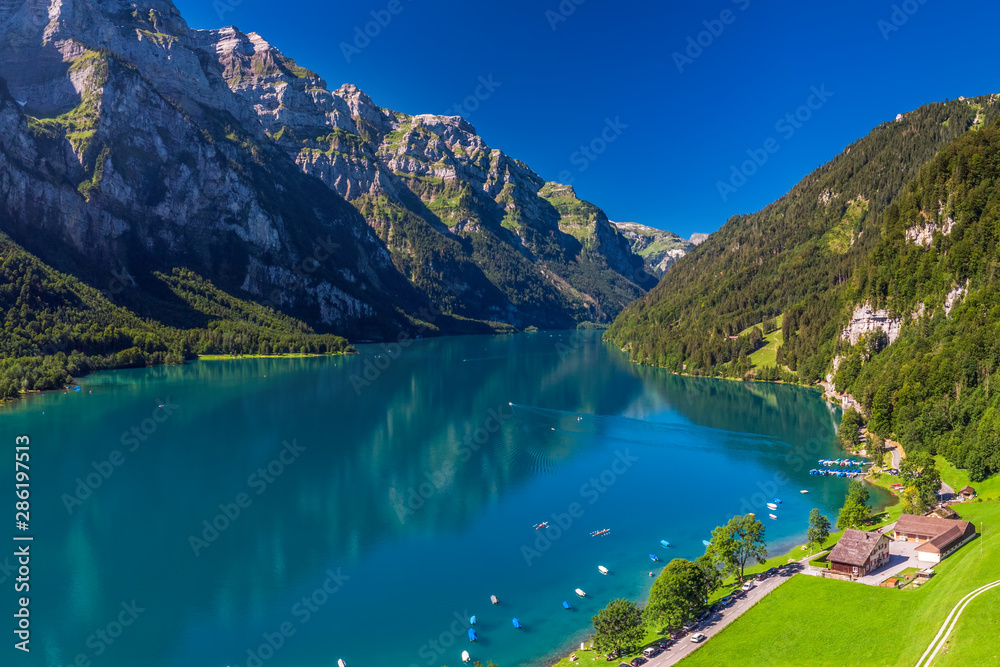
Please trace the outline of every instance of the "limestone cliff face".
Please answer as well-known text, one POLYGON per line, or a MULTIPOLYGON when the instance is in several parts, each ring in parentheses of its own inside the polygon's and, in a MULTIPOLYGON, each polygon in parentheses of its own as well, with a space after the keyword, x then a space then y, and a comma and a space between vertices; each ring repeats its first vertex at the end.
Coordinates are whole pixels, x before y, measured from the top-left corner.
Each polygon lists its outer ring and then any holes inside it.
POLYGON ((662 276, 676 261, 687 254, 708 237, 708 234, 693 234, 690 240, 684 240, 675 233, 650 227, 632 222, 612 223, 631 243, 631 249, 645 260, 647 266, 654 275, 662 276))
POLYGON ((472 316, 485 309, 489 317, 520 324, 566 325, 583 319, 605 321, 656 282, 599 208, 580 201, 571 188, 553 189, 523 163, 487 145, 472 125, 459 117, 405 114, 378 107, 367 95, 349 83, 331 92, 319 75, 299 67, 259 35, 228 28, 207 35, 232 90, 253 105, 265 130, 306 173, 316 176, 358 208, 389 247, 398 266, 419 284, 428 276, 422 268, 433 263, 438 282, 449 287, 444 291, 423 283, 423 290, 436 294, 462 315, 472 316), (452 261, 433 261, 445 248, 452 261), (526 289, 536 295, 531 301, 524 298, 526 289))
POLYGON ((572 190, 555 191, 521 162, 487 145, 470 124, 458 117, 409 115, 381 108, 350 83, 331 91, 320 76, 297 65, 255 32, 191 30, 169 0, 0 0, 0 76, 8 90, 0 98, 0 170, 2 230, 57 268, 83 276, 98 286, 115 272, 132 275, 134 288, 114 297, 153 310, 165 305, 148 278, 151 272, 185 265, 229 292, 268 303, 322 327, 357 336, 380 335, 414 320, 429 304, 468 320, 505 322, 517 326, 569 326, 584 320, 606 321, 655 283, 626 240, 597 208, 578 200, 572 190))
POLYGON ((870 305, 865 304, 857 306, 847 327, 842 331, 841 338, 849 341, 851 345, 855 345, 865 335, 877 331, 885 332, 889 344, 894 343, 900 333, 902 320, 898 318, 891 318, 887 310, 875 310, 870 305))
POLYGON ((226 290, 273 305, 326 329, 362 335, 383 335, 403 322, 395 307, 416 309, 423 300, 396 271, 385 247, 352 207, 321 185, 305 178, 261 130, 252 107, 231 93, 217 64, 198 48, 197 34, 188 30, 170 3, 139 6, 74 1, 51 4, 46 23, 31 21, 33 5, 4 0, 0 8, 0 70, 9 91, 0 96, 0 192, 1 229, 50 264, 84 277, 102 289, 116 273, 133 276, 132 286, 115 297, 154 316, 169 298, 156 294, 150 272, 184 266, 201 273, 226 290), (320 249, 324 261, 308 272, 300 267, 320 249))

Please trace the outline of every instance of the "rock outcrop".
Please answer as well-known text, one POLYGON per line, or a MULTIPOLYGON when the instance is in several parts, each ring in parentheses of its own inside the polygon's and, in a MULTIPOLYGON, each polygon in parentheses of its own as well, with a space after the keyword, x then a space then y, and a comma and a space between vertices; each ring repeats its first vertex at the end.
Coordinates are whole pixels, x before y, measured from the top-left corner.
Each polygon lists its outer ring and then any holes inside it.
POLYGON ((867 334, 877 331, 885 332, 889 345, 898 338, 901 328, 902 321, 898 318, 891 318, 887 310, 876 310, 866 303, 856 307, 849 324, 842 332, 841 339, 850 341, 851 345, 855 345, 867 334))
POLYGON ((678 260, 707 238, 708 234, 693 234, 690 240, 684 240, 675 233, 650 227, 632 222, 614 223, 614 226, 630 241, 633 252, 643 257, 649 270, 657 276, 661 276, 678 260))

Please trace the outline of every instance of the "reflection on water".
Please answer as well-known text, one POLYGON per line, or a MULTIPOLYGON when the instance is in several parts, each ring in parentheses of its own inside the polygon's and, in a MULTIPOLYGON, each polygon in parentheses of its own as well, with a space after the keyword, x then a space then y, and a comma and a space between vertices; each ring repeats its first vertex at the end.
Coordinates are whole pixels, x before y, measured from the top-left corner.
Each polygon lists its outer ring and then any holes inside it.
MULTIPOLYGON (((287 619, 299 630, 267 665, 331 665, 344 650, 375 665, 456 663, 455 649, 428 662, 419 650, 455 612, 503 587, 532 622, 516 644, 495 639, 487 617, 478 648, 503 667, 524 664, 588 623, 586 614, 549 616, 537 605, 560 604, 565 573, 579 563, 582 572, 594 570, 593 557, 631 559, 631 542, 662 508, 662 522, 678 539, 690 533, 691 557, 701 548, 694 536, 704 534, 753 491, 752 481, 783 467, 797 488, 812 482, 787 465, 789 453, 811 441, 819 456, 832 454, 835 415, 814 392, 791 387, 691 379, 631 364, 592 332, 421 340, 402 350, 372 344, 351 357, 227 361, 98 374, 85 380, 83 393, 41 395, 4 410, 0 418, 5 438, 25 432, 33 437, 37 588, 32 588, 38 650, 30 664, 65 665, 81 654, 105 664, 182 665, 245 664, 247 650, 287 619), (529 527, 573 500, 582 479, 606 467, 611 453, 627 450, 640 455, 641 463, 591 511, 587 521, 614 522, 619 541, 590 542, 582 525, 527 570, 517 546, 533 536, 529 527), (291 610, 338 569, 351 574, 335 597, 304 624, 291 610), (146 611, 100 655, 93 636, 134 599, 146 611), (724 487, 690 511, 678 511, 691 497, 702 466, 724 487), (378 645, 391 615, 392 647, 378 645), (629 517, 638 501, 650 510, 645 517, 629 517), (117 449, 121 464, 104 466, 117 449), (165 418, 161 405, 178 406, 165 418)), ((629 578, 623 565, 621 577, 600 579, 594 594, 639 594, 648 581, 629 578)), ((842 501, 844 485, 831 480, 810 499, 829 513, 842 501)), ((777 539, 792 539, 805 530, 790 524, 768 526, 777 539)))

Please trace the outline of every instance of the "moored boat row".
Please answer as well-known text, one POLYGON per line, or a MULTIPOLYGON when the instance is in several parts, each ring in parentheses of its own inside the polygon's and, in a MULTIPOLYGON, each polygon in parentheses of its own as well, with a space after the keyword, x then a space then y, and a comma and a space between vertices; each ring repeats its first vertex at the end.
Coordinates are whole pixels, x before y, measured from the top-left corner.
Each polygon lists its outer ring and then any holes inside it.
POLYGON ((809 471, 809 475, 829 476, 833 477, 850 478, 854 478, 862 476, 866 474, 865 472, 859 469, 849 470, 819 469, 813 469, 809 471))

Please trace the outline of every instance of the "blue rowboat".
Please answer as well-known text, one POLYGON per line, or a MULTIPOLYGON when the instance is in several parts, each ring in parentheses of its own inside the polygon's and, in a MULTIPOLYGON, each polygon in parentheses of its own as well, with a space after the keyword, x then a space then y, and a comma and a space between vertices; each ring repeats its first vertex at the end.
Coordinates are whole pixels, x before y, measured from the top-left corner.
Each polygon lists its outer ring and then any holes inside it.
POLYGON ((468 637, 470 642, 476 642, 478 638, 476 632, 473 628, 469 628, 468 631, 468 637))
POLYGON ((659 558, 654 554, 649 554, 649 558, 654 562, 658 562, 659 560, 659 558))
POLYGON ((473 614, 470 618, 470 625, 475 625, 477 622, 477 617, 474 615, 473 614))
POLYGON ((522 629, 522 626, 519 620, 516 617, 512 619, 512 624, 515 629, 522 629))
POLYGON ((566 601, 563 601, 562 604, 564 609, 568 610, 571 609, 571 605, 566 601))
POLYGON ((711 546, 711 542, 707 540, 703 540, 702 542, 705 547, 711 546))
POLYGON ((669 548, 671 546, 669 542, 666 540, 660 540, 660 544, 665 548, 669 548))

